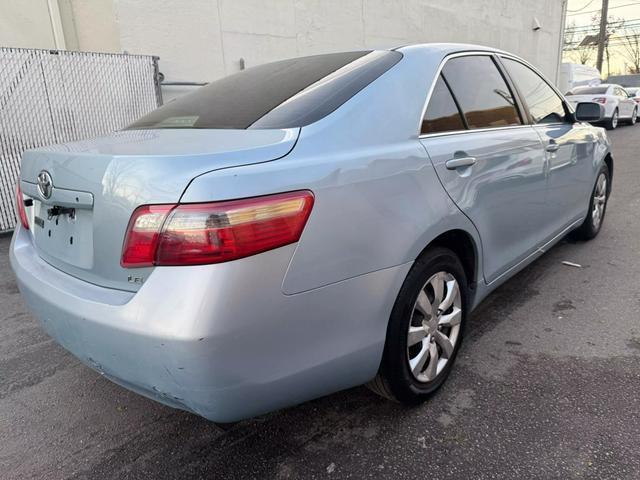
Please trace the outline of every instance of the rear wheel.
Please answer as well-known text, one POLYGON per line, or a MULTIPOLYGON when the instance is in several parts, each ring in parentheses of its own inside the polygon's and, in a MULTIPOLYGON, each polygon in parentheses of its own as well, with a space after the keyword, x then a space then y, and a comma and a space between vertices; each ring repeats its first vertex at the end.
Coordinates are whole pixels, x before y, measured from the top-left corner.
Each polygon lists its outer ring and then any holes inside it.
POLYGON ((589 204, 589 211, 582 225, 574 231, 573 236, 578 239, 585 240, 590 240, 597 236, 601 228, 603 223, 610 191, 610 176, 608 167, 604 164, 599 171, 589 204))
POLYGON ((617 108, 616 108, 613 113, 611 118, 610 118, 605 121, 605 128, 608 130, 612 130, 618 127, 619 113, 617 108))
POLYGON ((449 249, 437 247, 429 250, 417 260, 405 280, 394 306, 389 322, 382 363, 378 375, 368 386, 375 392, 385 397, 407 404, 416 404, 425 400, 441 386, 449 374, 461 343, 467 310, 468 292, 467 280, 462 266, 457 256, 449 249))

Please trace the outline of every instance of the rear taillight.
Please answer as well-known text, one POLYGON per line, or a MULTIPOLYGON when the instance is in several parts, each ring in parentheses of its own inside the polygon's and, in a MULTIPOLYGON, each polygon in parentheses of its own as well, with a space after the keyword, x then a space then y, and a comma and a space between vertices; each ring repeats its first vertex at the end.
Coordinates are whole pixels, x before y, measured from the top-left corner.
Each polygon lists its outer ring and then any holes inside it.
POLYGON ((23 228, 29 230, 29 224, 25 208, 24 198, 21 190, 19 180, 16 186, 16 214, 23 228))
POLYGON ((592 101, 602 104, 606 104, 607 100, 607 98, 603 97, 597 97, 592 99, 594 100, 592 101))
POLYGON ((168 214, 176 205, 151 205, 137 208, 134 212, 130 220, 125 238, 121 263, 123 267, 149 266, 154 264, 157 247, 162 227, 168 214))
POLYGON ((196 204, 160 205, 142 206, 135 210, 129 223, 124 243, 121 265, 126 268, 160 265, 170 266, 207 264, 224 262, 245 257, 293 243, 298 241, 313 206, 314 197, 310 191, 300 191, 239 200, 196 204))

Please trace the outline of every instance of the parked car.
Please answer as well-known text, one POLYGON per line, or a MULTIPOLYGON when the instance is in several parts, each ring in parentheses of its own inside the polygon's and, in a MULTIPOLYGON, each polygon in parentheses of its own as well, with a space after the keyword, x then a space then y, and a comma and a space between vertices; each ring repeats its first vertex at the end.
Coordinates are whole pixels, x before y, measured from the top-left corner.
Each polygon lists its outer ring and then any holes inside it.
POLYGON ((604 126, 610 130, 617 128, 621 120, 631 125, 635 125, 639 108, 635 100, 627 92, 624 88, 619 85, 611 84, 601 84, 601 85, 590 87, 578 87, 567 93, 566 97, 570 104, 574 106, 581 102, 596 102, 603 105, 605 110, 604 126))
POLYGON ((584 122, 602 119, 602 105, 580 102, 574 111, 559 93, 534 67, 512 54, 484 47, 453 44, 426 44, 389 50, 333 53, 276 62, 241 71, 153 111, 124 130, 105 137, 25 152, 16 196, 20 222, 12 238, 11 263, 24 298, 47 332, 87 365, 120 385, 168 405, 190 411, 218 422, 231 422, 366 383, 379 394, 411 405, 424 400, 440 387, 451 371, 471 311, 492 291, 570 232, 582 239, 594 238, 601 229, 612 184, 613 162, 605 131, 584 122))
POLYGON ((559 88, 561 92, 568 92, 573 89, 580 86, 594 86, 602 83, 601 78, 601 74, 599 70, 593 67, 587 65, 570 63, 562 63, 560 67, 559 84, 559 88))
POLYGON ((630 87, 632 88, 627 88, 625 89, 631 99, 632 98, 638 105, 640 102, 640 88, 636 87, 630 87))

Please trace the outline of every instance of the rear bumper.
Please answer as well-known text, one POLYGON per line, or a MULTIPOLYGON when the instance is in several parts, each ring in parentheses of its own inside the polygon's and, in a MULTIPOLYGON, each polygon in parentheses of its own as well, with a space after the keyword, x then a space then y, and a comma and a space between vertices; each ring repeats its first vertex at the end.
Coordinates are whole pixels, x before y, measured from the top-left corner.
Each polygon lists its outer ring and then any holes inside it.
POLYGON ((283 295, 282 282, 295 245, 225 264, 189 267, 157 267, 137 293, 104 288, 87 283, 51 267, 37 255, 27 232, 19 227, 13 235, 10 258, 19 287, 28 305, 50 335, 87 365, 127 388, 168 405, 190 411, 219 422, 230 422, 294 404, 366 382, 375 375, 381 358, 388 318, 395 298, 409 268, 407 264, 375 272, 295 295, 283 295))

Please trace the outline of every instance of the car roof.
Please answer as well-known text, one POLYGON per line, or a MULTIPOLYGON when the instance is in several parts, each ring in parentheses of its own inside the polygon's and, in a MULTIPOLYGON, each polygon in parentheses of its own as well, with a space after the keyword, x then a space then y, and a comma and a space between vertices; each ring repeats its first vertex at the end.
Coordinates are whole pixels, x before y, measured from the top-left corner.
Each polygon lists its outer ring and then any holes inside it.
POLYGON ((479 51, 499 53, 514 55, 506 51, 487 46, 474 44, 456 43, 423 43, 421 44, 408 44, 393 48, 392 49, 403 53, 418 50, 425 52, 432 52, 433 54, 446 55, 453 53, 468 51, 479 51))
POLYGON ((584 88, 604 88, 609 89, 607 88, 614 86, 612 87, 619 86, 619 85, 614 84, 600 83, 599 84, 591 85, 577 85, 571 90, 574 90, 584 88))

